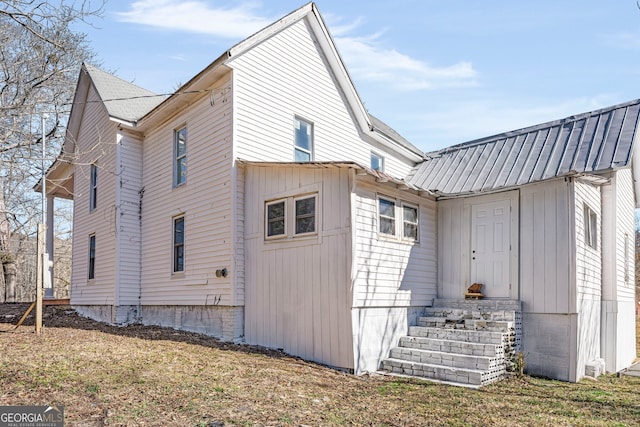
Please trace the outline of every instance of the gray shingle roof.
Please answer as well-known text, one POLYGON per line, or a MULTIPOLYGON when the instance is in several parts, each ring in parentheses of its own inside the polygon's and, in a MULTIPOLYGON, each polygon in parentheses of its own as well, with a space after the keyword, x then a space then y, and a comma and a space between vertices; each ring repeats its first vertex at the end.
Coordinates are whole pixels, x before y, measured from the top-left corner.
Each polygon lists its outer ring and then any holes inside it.
POLYGON ((596 173, 630 166, 634 138, 639 128, 640 99, 633 101, 551 122, 465 143, 427 154, 432 158, 415 167, 406 178, 410 183, 426 190, 438 191, 445 194, 458 194, 483 192, 512 187, 575 173, 596 173))
POLYGON ((154 93, 117 77, 88 64, 84 64, 85 69, 89 75, 97 90, 107 110, 110 117, 132 123, 135 122, 162 102, 166 97, 162 95, 158 95, 154 93))

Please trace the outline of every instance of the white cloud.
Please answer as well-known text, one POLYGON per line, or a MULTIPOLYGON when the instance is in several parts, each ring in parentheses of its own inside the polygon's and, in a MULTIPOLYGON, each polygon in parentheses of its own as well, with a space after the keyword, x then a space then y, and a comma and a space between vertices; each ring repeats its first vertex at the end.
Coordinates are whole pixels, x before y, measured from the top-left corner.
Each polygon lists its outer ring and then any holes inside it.
POLYGON ((142 0, 132 3, 129 11, 115 13, 120 21, 141 24, 159 28, 213 35, 221 38, 230 39, 245 38, 271 23, 272 19, 261 16, 255 12, 255 7, 251 4, 246 4, 232 8, 211 7, 205 1, 195 0, 186 1, 176 0, 142 0))
MULTIPOLYGON (((440 67, 431 65, 423 60, 414 58, 395 49, 383 47, 382 38, 384 31, 366 36, 356 35, 357 30, 363 21, 359 19, 344 24, 339 17, 328 15, 329 20, 335 22, 329 28, 333 35, 349 71, 355 79, 364 82, 382 83, 391 88, 407 91, 457 86, 475 85, 476 72, 470 62, 462 62, 440 67)), ((117 13, 117 17, 122 21, 166 29, 206 34, 228 39, 245 38, 268 25, 275 19, 262 16, 255 3, 247 3, 231 8, 217 7, 203 0, 140 0, 132 3, 128 11, 117 13)))
POLYGON ((459 62, 452 65, 441 67, 435 67, 422 60, 413 58, 394 49, 388 49, 378 46, 375 37, 336 37, 335 40, 351 74, 356 78, 373 82, 384 83, 401 90, 410 90, 433 89, 445 87, 474 85, 477 73, 470 62, 459 62))

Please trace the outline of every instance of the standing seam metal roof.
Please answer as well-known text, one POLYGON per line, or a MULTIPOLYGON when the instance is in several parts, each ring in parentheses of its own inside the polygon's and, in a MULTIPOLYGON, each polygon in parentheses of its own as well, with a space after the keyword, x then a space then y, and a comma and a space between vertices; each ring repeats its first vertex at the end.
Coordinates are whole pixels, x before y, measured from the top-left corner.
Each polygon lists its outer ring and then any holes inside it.
POLYGON ((472 141, 427 154, 429 159, 414 168, 407 177, 408 183, 424 189, 450 195, 490 191, 517 186, 575 173, 595 173, 630 166, 634 140, 640 123, 640 99, 622 104, 490 137, 472 141))

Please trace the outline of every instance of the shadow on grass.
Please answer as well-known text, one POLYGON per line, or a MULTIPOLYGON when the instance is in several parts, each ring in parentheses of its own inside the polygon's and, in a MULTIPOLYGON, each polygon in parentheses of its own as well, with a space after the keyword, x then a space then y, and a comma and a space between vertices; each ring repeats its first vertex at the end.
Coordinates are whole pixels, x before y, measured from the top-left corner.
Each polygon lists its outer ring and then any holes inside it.
MULTIPOLYGON (((222 341, 216 338, 199 333, 178 330, 166 327, 132 324, 125 326, 117 326, 93 320, 79 315, 70 306, 44 306, 43 311, 43 326, 46 334, 46 328, 69 328, 92 331, 96 331, 119 336, 148 340, 169 341, 192 344, 220 350, 240 352, 248 354, 260 354, 275 358, 287 358, 298 361, 303 360, 281 351, 258 346, 222 341)), ((34 311, 27 317, 18 331, 6 327, 10 325, 16 325, 28 308, 30 304, 16 303, 0 303, 0 324, 6 325, 0 332, 7 333, 22 332, 29 326, 33 327, 35 320, 34 311)))

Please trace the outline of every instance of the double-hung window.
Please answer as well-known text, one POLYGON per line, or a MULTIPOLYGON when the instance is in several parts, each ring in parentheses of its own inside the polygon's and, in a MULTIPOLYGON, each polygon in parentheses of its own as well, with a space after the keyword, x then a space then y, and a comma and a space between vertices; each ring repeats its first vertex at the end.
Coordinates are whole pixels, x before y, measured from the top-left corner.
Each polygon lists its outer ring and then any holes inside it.
POLYGON ((596 212, 591 209, 587 204, 584 204, 584 222, 585 244, 590 247, 597 250, 598 249, 597 216, 596 212))
POLYGON ((182 128, 174 131, 174 156, 173 179, 173 183, 174 187, 180 186, 186 182, 187 164, 187 127, 182 128))
POLYGON ((294 120, 294 161, 299 162, 309 162, 313 160, 313 124, 297 117, 294 120))
POLYGON ((395 201, 387 199, 381 197, 378 199, 379 211, 379 232, 386 235, 395 236, 396 234, 395 211, 395 201))
POLYGON ((89 200, 89 204, 90 212, 97 208, 97 201, 98 179, 98 169, 96 164, 91 164, 90 169, 90 183, 89 200))
POLYGON ((173 258, 172 265, 173 263, 172 271, 175 273, 183 272, 185 267, 184 263, 185 261, 185 242, 184 238, 185 226, 184 216, 173 217, 173 258))
POLYGON ((403 219, 403 238, 414 241, 418 241, 419 234, 418 223, 418 207, 403 203, 402 205, 403 219))
POLYGON ((89 252, 88 275, 88 279, 91 280, 95 278, 95 271, 96 249, 96 238, 95 234, 89 235, 89 252))

